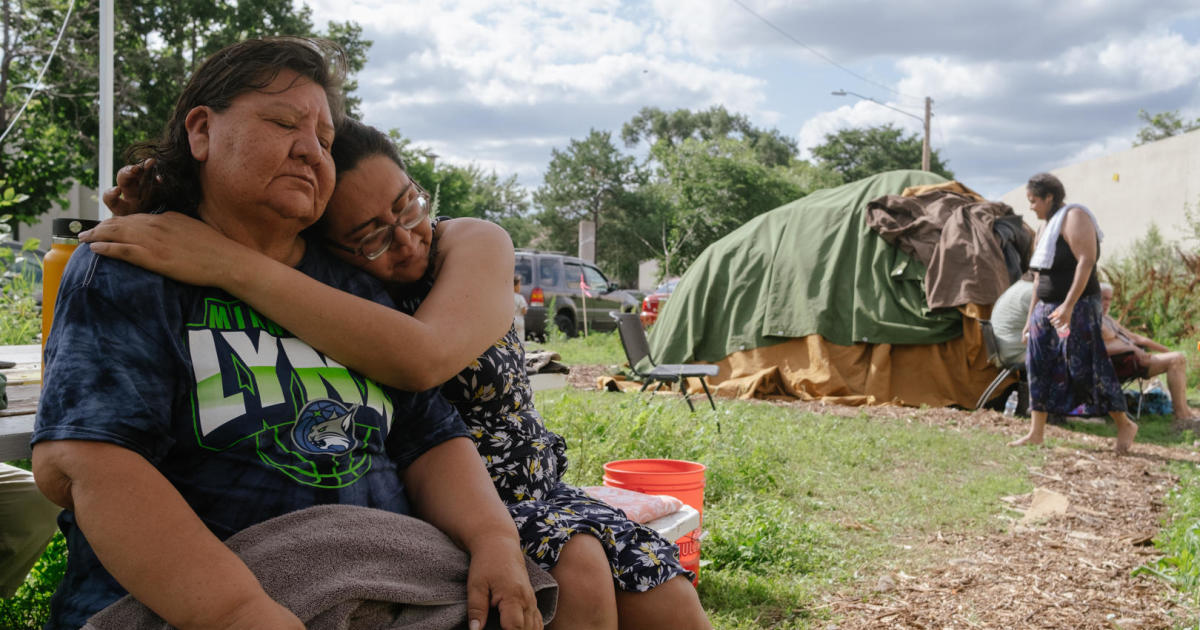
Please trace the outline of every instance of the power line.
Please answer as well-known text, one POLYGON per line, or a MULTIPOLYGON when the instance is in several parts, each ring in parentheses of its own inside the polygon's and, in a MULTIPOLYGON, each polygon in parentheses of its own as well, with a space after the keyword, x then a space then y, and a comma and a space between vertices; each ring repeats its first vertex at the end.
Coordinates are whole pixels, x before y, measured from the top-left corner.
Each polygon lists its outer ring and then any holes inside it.
POLYGON ((26 100, 18 111, 17 111, 9 125, 0 136, 0 146, 11 131, 34 96, 41 88, 41 84, 43 77, 56 53, 57 48, 64 34, 76 0, 71 0, 65 18, 50 52, 26 100))
POLYGON ((919 97, 904 94, 887 85, 878 82, 853 71, 795 37, 748 7, 740 0, 731 0, 750 14, 757 18, 769 27, 826 62, 851 75, 863 81, 882 88, 902 97, 917 100, 924 100, 919 97))

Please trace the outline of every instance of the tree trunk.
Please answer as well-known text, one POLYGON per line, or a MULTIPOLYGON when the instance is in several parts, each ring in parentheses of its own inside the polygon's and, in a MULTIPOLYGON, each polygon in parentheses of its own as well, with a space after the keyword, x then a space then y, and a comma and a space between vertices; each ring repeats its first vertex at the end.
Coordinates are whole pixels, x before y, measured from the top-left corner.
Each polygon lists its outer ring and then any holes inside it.
POLYGON ((10 77, 11 64, 13 57, 13 52, 11 44, 11 0, 3 0, 3 14, 2 37, 2 47, 3 61, 0 67, 0 133, 8 127, 9 113, 6 104, 7 91, 10 77))

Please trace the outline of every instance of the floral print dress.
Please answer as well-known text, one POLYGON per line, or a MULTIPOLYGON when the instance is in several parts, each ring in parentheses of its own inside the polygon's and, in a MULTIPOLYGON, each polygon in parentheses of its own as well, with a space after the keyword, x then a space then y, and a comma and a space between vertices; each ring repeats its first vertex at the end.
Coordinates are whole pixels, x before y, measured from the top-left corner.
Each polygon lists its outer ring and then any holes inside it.
MULTIPOLYGON (((441 391, 462 416, 500 496, 515 521, 526 554, 547 571, 556 565, 562 548, 573 535, 590 534, 602 543, 611 567, 616 587, 626 592, 644 592, 678 575, 693 576, 680 565, 676 546, 652 530, 628 519, 624 512, 586 495, 583 491, 561 481, 567 465, 565 440, 546 428, 533 403, 533 397, 525 367, 524 349, 513 328, 454 378, 442 385, 441 391)), ((426 277, 394 294, 400 310, 412 314, 433 287, 432 262, 436 249, 436 238, 430 253, 431 263, 426 277)))

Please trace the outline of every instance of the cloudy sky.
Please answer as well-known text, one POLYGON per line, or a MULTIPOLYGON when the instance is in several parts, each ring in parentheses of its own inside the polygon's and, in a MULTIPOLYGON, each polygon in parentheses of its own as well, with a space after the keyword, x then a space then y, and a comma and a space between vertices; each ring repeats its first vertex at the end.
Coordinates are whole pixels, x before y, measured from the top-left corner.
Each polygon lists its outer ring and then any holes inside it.
POLYGON ((476 163, 536 188, 552 152, 596 129, 615 132, 642 107, 704 109, 718 104, 795 138, 804 153, 836 129, 893 123, 920 135, 921 121, 854 96, 833 96, 830 92, 844 89, 920 116, 925 96, 933 98, 932 144, 960 180, 992 199, 1023 183, 1030 174, 1129 148, 1139 126, 1137 111, 1179 110, 1186 118, 1200 117, 1200 3, 1195 0, 969 0, 648 0, 641 2, 610 0, 459 0, 455 1, 307 0, 319 25, 330 19, 358 21, 374 44, 359 80, 365 121, 383 129, 395 128, 453 163, 476 163))

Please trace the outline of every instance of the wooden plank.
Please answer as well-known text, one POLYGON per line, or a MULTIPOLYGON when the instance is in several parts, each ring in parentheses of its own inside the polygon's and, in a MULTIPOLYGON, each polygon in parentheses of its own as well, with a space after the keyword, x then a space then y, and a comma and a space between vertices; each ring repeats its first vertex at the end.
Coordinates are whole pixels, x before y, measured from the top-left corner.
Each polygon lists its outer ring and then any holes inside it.
POLYGON ((28 458, 30 454, 29 441, 33 430, 37 406, 41 390, 40 384, 12 385, 11 380, 6 390, 9 401, 8 408, 0 412, 0 462, 28 458))
POLYGON ((29 443, 34 426, 35 414, 27 414, 0 418, 0 463, 30 457, 31 452, 29 443))
POLYGON ((29 344, 27 345, 16 345, 0 346, 0 360, 9 361, 17 364, 11 368, 0 369, 0 374, 5 374, 10 392, 14 385, 41 383, 41 346, 37 344, 29 344))

